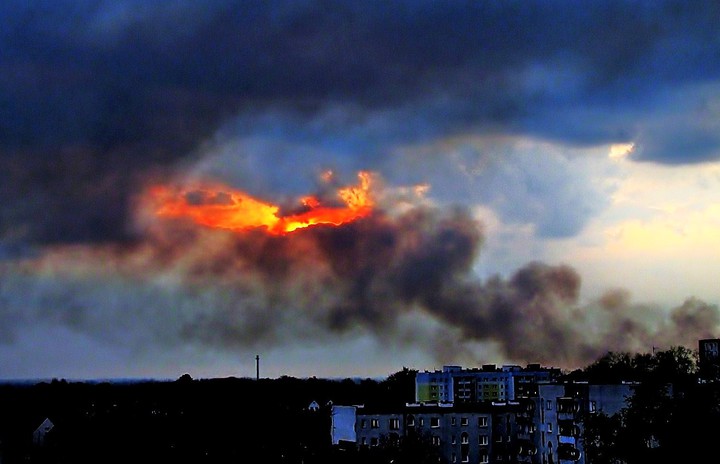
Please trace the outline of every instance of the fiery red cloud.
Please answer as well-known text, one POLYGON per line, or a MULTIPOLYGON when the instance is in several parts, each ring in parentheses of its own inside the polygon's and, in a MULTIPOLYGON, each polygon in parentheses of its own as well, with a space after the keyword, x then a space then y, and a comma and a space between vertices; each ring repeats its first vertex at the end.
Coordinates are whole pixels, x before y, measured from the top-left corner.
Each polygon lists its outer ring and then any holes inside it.
POLYGON ((372 212, 374 205, 370 190, 371 184, 371 175, 361 170, 358 174, 359 184, 340 188, 336 192, 339 206, 328 206, 315 196, 306 196, 301 199, 302 211, 289 214, 281 214, 280 206, 257 199, 244 192, 216 183, 197 184, 179 188, 166 185, 155 185, 148 190, 149 200, 156 215, 163 218, 188 218, 198 224, 209 227, 240 231, 263 228, 270 234, 281 235, 299 229, 321 224, 338 226, 367 216, 372 212))

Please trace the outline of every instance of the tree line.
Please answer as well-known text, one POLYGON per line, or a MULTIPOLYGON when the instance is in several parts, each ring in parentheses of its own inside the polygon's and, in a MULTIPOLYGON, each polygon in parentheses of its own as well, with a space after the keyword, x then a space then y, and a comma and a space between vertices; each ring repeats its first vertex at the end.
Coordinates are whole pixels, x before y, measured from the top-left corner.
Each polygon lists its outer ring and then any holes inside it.
MULTIPOLYGON (((397 443, 383 443, 374 449, 361 451, 330 446, 330 409, 333 404, 371 404, 402 408, 405 403, 414 401, 416 370, 405 367, 383 379, 335 379, 282 377, 275 379, 224 378, 218 379, 194 379, 186 374, 174 381, 104 382, 69 382, 61 379, 33 384, 0 384, 0 459, 2 463, 170 462, 223 463, 259 457, 258 463, 317 463, 326 462, 363 463, 413 463, 438 462, 431 445, 420 436, 397 443), (32 442, 32 432, 48 417, 55 425, 42 447, 32 442), (319 405, 319 410, 310 407, 311 403, 319 405)), ((693 458, 713 454, 720 416, 720 390, 717 382, 698 382, 697 352, 679 346, 650 354, 608 353, 584 368, 564 373, 560 380, 575 380, 596 383, 637 382, 635 394, 627 400, 626 407, 612 417, 601 413, 584 416, 584 446, 587 462, 599 464, 644 463, 667 459, 693 463, 693 458)))

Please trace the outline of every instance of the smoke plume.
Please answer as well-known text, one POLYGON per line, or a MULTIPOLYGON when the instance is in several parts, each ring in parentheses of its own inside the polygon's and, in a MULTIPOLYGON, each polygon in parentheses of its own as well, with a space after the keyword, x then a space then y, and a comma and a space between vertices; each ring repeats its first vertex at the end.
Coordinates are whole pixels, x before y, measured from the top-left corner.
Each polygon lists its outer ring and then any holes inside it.
POLYGON ((0 269, 1 339, 9 343, 16 328, 39 321, 61 324, 111 343, 130 345, 139 350, 152 346, 197 344, 223 350, 245 350, 294 343, 316 343, 369 334, 379 340, 425 349, 442 362, 470 359, 485 363, 479 344, 490 343, 510 362, 538 362, 571 368, 586 365, 608 351, 641 351, 650 346, 678 344, 693 345, 697 339, 710 336, 720 323, 718 308, 693 298, 667 313, 659 308, 631 303, 629 293, 614 289, 592 304, 579 305, 581 278, 570 266, 531 262, 506 278, 499 276, 481 281, 472 270, 481 251, 483 239, 482 225, 466 210, 418 203, 396 210, 379 207, 367 216, 339 226, 319 225, 279 235, 259 229, 240 232, 202 226, 188 220, 142 216, 142 240, 136 243, 110 246, 65 246, 46 249, 42 255, 0 269), (419 321, 434 320, 432 328, 419 321))

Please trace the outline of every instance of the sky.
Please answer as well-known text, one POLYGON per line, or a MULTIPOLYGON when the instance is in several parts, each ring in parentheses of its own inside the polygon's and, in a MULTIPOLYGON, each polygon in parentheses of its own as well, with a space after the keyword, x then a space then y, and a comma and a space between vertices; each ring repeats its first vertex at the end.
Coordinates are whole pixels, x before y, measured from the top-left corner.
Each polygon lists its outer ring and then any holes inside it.
POLYGON ((720 29, 720 5, 714 1, 297 1, 5 0, 0 11, 0 379, 152 378, 254 376, 259 354, 261 376, 382 377, 406 367, 425 371, 456 363, 465 366, 539 363, 564 369, 584 368, 608 351, 642 353, 681 345, 695 350, 698 339, 720 337, 720 29), (275 227, 321 213, 344 214, 344 218, 287 231, 275 227), (254 222, 258 208, 273 222, 254 222))

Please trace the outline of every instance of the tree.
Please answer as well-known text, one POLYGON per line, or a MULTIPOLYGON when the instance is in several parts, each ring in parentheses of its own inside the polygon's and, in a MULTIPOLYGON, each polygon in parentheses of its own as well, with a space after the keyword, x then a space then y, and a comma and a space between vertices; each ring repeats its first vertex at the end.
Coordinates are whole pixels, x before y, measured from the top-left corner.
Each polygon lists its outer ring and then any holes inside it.
POLYGON ((661 458, 688 456, 689 451, 688 443, 698 443, 690 436, 685 439, 679 439, 683 434, 696 428, 696 418, 703 413, 698 407, 708 409, 702 395, 698 395, 696 380, 697 366, 697 353, 683 347, 672 347, 667 350, 649 354, 609 353, 584 370, 584 374, 592 381, 603 381, 634 380, 640 381, 624 407, 617 416, 608 417, 601 414, 588 415, 585 422, 585 447, 589 462, 607 464, 624 462, 629 463, 653 462, 661 458))
POLYGON ((620 448, 620 434, 622 430, 622 418, 620 414, 615 414, 611 416, 601 412, 586 414, 583 421, 584 426, 583 439, 584 450, 586 455, 587 461, 594 464, 619 464, 625 462, 622 457, 622 451, 620 448))
POLYGON ((403 367, 403 369, 388 376, 385 380, 381 382, 381 387, 382 395, 390 404, 405 405, 403 404, 415 401, 415 382, 418 370, 403 367))
POLYGON ((690 454, 702 455, 697 451, 706 443, 710 444, 712 440, 698 441, 698 417, 706 418, 705 423, 716 423, 720 415, 720 407, 712 408, 717 403, 711 386, 706 386, 704 391, 697 383, 697 353, 684 347, 676 346, 664 351, 637 354, 609 352, 580 372, 572 372, 571 377, 576 380, 587 380, 595 382, 616 382, 629 379, 638 383, 625 408, 612 417, 601 413, 589 414, 584 418, 584 447, 588 462, 606 464, 655 462, 669 459, 684 463, 690 454))

